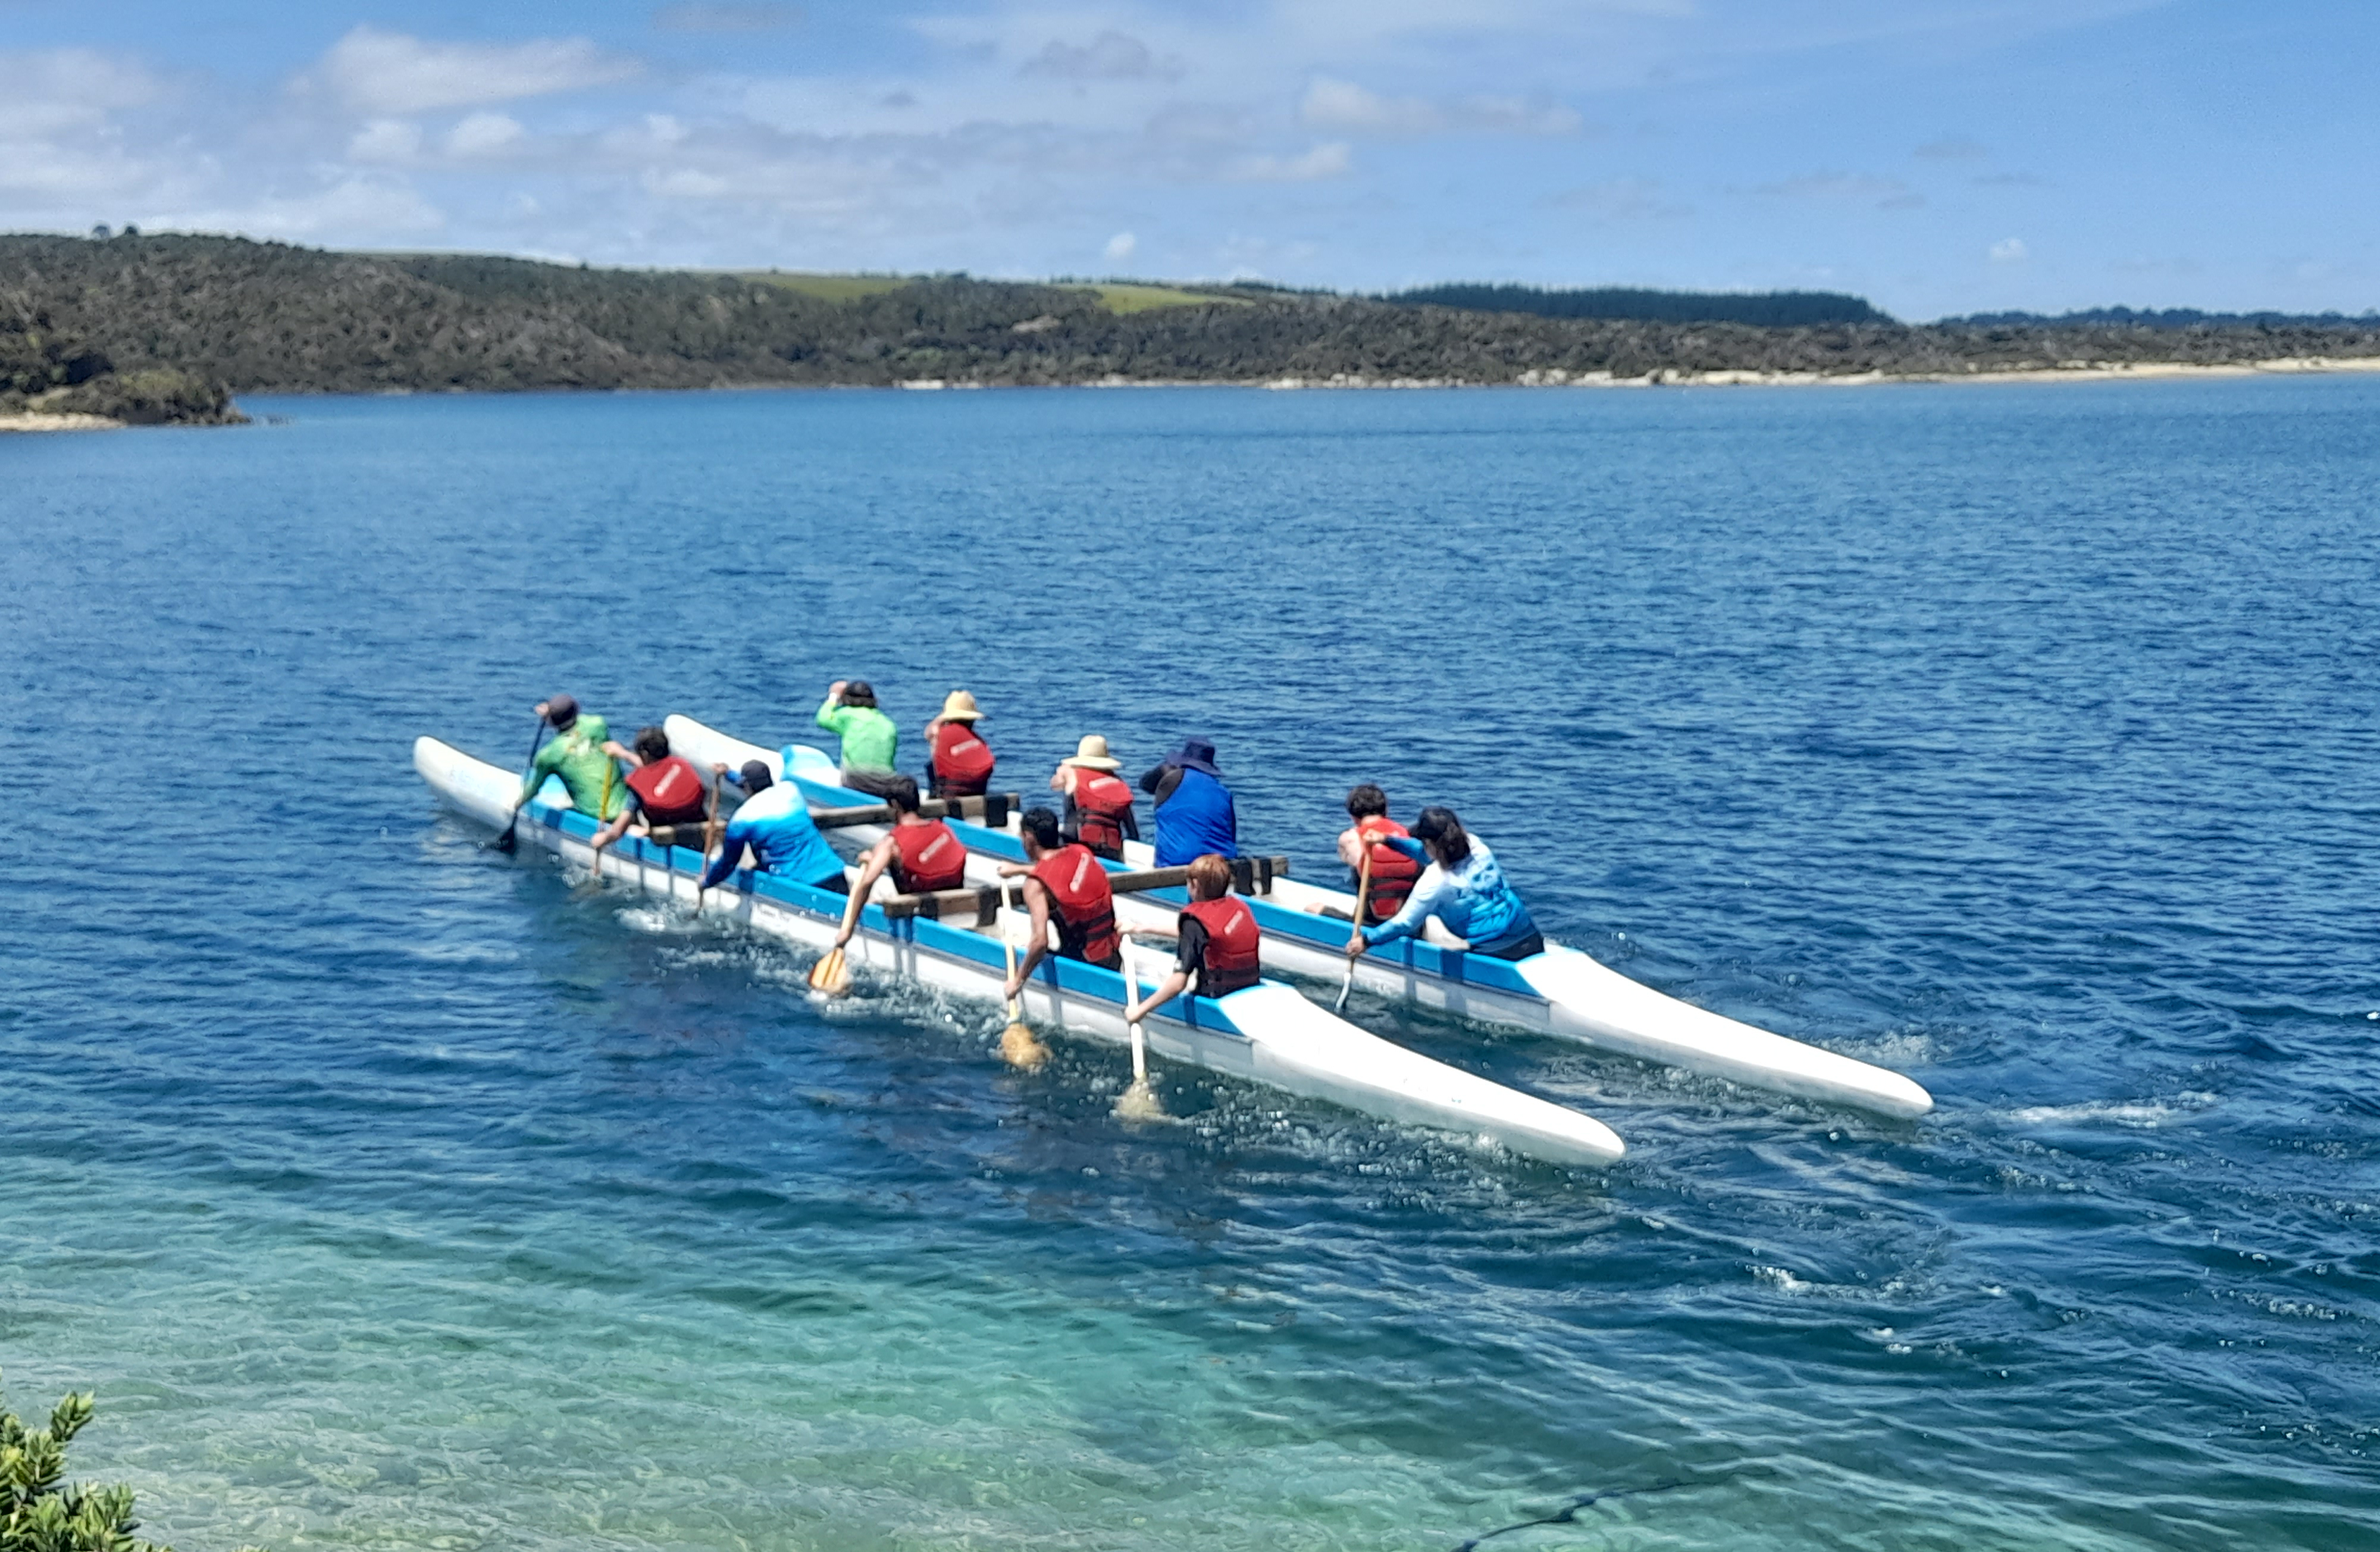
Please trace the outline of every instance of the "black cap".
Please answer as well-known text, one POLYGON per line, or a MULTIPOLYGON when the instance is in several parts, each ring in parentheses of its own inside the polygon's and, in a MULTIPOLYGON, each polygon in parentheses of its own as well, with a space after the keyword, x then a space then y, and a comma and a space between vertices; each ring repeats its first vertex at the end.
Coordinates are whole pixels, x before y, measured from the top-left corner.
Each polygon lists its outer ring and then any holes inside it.
POLYGON ((574 697, 567 694, 558 694, 549 698, 547 705, 547 721, 556 729, 566 728, 577 718, 579 708, 574 697))
POLYGON ((744 786, 748 794, 759 794, 773 784, 768 766, 760 759, 744 761, 738 771, 739 783, 744 786))

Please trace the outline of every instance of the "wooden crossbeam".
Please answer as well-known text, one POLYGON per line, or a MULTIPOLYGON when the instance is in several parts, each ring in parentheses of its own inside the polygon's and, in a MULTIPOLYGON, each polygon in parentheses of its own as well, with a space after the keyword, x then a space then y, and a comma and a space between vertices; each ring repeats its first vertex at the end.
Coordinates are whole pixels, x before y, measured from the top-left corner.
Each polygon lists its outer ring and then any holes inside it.
MULTIPOLYGON (((988 884, 913 895, 896 895, 877 902, 889 918, 919 917, 935 920, 949 920, 971 915, 977 927, 989 927, 996 921, 1002 893, 999 886, 988 884)), ((1269 893, 1273 879, 1290 873, 1290 858, 1283 856, 1241 858, 1233 863, 1234 886, 1242 894, 1269 893)), ((1111 892, 1127 893, 1185 886, 1188 877, 1187 866, 1112 873, 1108 876, 1111 892)))

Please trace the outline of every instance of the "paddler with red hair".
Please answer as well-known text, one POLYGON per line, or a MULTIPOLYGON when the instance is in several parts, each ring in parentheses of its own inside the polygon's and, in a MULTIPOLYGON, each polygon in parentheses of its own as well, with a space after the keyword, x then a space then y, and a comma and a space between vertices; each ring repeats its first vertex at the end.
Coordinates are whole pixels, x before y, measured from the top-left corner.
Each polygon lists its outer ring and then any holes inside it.
POLYGON ((1106 871, 1087 846, 1062 839, 1057 814, 1047 808, 1027 809, 1019 821, 1026 864, 1002 866, 1002 875, 1023 879, 1022 891, 1032 919, 1029 940, 1007 983, 1004 996, 1015 1000, 1047 951, 1050 926, 1058 928, 1058 955, 1117 971, 1123 967, 1120 938, 1106 871))
POLYGON ((1188 887, 1193 902, 1180 913, 1176 932, 1135 928, 1130 936, 1179 942, 1174 967, 1144 1000, 1127 1003, 1126 1023, 1138 1022, 1147 1012, 1177 996, 1195 980, 1198 997, 1220 998, 1257 984, 1260 978, 1260 928, 1246 902, 1231 894, 1233 879, 1230 864, 1218 854, 1204 854, 1188 865, 1188 887))
MULTIPOLYGON (((925 818, 919 812, 920 795, 915 780, 904 774, 889 782, 885 798, 896 815, 892 829, 861 858, 862 870, 851 892, 864 902, 877 879, 889 871, 898 892, 913 895, 964 886, 967 851, 943 820, 925 818)), ((856 929, 856 916, 845 919, 832 947, 844 948, 856 929)))
POLYGON ((977 727, 983 715, 970 692, 956 688, 948 694, 941 711, 925 725, 925 734, 929 747, 929 775, 931 797, 941 798, 983 795, 988 790, 996 761, 991 750, 977 727))
POLYGON ((625 796, 624 810, 592 838, 597 852, 617 841, 635 823, 638 830, 700 824, 707 818, 706 784, 699 770, 683 757, 673 753, 664 729, 648 725, 638 732, 632 750, 606 741, 602 748, 627 768, 624 782, 625 796))
POLYGON ((1111 756, 1105 736, 1094 734, 1082 736, 1075 754, 1061 761, 1048 784, 1066 796, 1067 823, 1061 829, 1103 859, 1123 861, 1124 841, 1141 839, 1135 813, 1133 788, 1115 774, 1122 763, 1111 756))

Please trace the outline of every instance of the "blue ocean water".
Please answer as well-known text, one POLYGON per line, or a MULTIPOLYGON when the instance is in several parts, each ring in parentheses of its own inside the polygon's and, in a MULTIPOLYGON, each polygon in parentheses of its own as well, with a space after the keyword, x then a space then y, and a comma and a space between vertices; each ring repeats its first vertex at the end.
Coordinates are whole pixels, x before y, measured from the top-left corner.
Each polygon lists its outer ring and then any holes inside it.
POLYGON ((2380 384, 2313 381, 1694 392, 793 394, 257 401, 253 429, 0 440, 11 499, 0 568, 13 842, 0 851, 0 1362, 20 1408, 96 1386, 79 1467, 135 1484, 152 1536, 207 1547, 1445 1548, 1596 1489, 1651 1487, 1490 1547, 2365 1548, 2380 1541, 2380 1146, 2370 754, 2380 686, 2380 384), (805 998, 798 954, 594 891, 438 808, 408 767, 417 733, 516 761, 538 698, 566 688, 624 729, 680 710, 762 741, 800 738, 827 680, 867 676, 910 734, 956 684, 982 699, 1005 783, 1033 790, 1085 731, 1142 762, 1192 732, 1218 741, 1249 840, 1322 878, 1349 782, 1454 806, 1497 849, 1548 932, 1704 1006, 1911 1072, 1940 1103, 1919 1123, 1885 1122, 1364 1000, 1367 1027, 1606 1119, 1633 1147, 1608 1173, 1551 1169, 1191 1072, 1160 1069, 1172 1127, 1117 1123, 1118 1051, 1068 1042, 1037 1076, 998 1064, 995 1010, 880 986, 831 1009, 805 998))

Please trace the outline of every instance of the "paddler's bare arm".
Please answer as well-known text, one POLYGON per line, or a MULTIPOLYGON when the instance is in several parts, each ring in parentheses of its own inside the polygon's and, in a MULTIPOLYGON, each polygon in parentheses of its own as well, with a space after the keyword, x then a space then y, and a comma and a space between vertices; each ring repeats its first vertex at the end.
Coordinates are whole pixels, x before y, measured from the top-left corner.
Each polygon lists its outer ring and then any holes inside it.
POLYGON ((1047 952, 1048 943, 1050 903, 1046 889, 1038 879, 1027 878, 1023 887, 1023 893, 1030 914, 1029 941, 1018 961, 1017 967, 1006 985, 1004 995, 1009 1000, 1017 998, 1038 964, 1047 952))
MULTIPOLYGON (((862 870, 852 887, 852 895, 863 902, 867 901, 873 885, 888 869, 896 850, 894 839, 889 834, 862 855, 862 870)), ((834 941, 834 948, 844 948, 856 931, 856 916, 846 919, 834 941)))
POLYGON ((1179 996, 1189 985, 1190 976, 1177 967, 1171 971, 1144 1001, 1127 1001, 1125 1015, 1127 1024, 1138 1022, 1151 1011, 1179 996))

